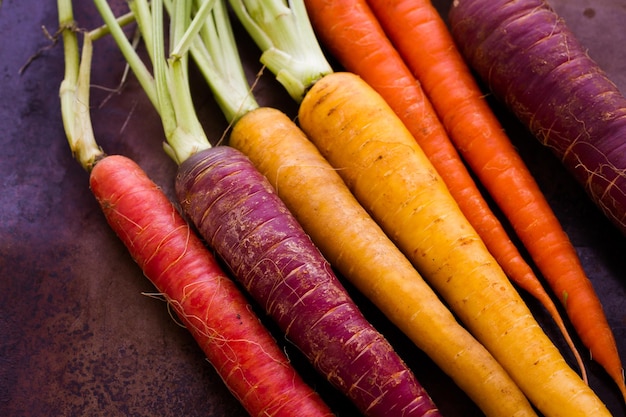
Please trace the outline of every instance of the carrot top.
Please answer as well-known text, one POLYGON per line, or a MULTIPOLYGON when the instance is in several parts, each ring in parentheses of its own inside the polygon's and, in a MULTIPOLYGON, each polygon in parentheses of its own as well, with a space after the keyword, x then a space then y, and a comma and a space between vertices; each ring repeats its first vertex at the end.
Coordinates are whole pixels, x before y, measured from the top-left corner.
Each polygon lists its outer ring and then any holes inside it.
POLYGON ((203 24, 199 31, 199 35, 190 46, 191 55, 208 84, 219 106, 229 123, 235 123, 246 113, 259 107, 253 95, 244 72, 226 6, 224 0, 195 0, 203 4, 214 3, 210 11, 208 18, 204 18, 203 24))
MULTIPOLYGON (((111 34, 148 97, 158 112, 162 122, 166 140, 164 147, 168 154, 178 165, 196 152, 212 147, 197 116, 191 95, 188 79, 188 57, 186 45, 193 40, 200 27, 198 23, 191 20, 192 2, 175 2, 160 0, 133 0, 128 3, 141 32, 153 70, 152 74, 123 32, 120 22, 115 17, 106 0, 93 0, 111 34), (170 51, 166 54, 163 10, 166 6, 169 10, 170 18, 170 51)), ((200 10, 202 15, 209 12, 211 3, 200 10)))
POLYGON ((283 85, 291 97, 300 103, 309 87, 323 76, 333 72, 332 68, 323 53, 312 27, 303 0, 291 0, 287 6, 283 0, 264 0, 262 4, 254 0, 230 0, 230 4, 238 18, 262 52, 260 60, 276 77, 277 81, 283 85))
POLYGON ((92 44, 92 38, 88 33, 84 37, 82 54, 79 50, 77 31, 74 20, 71 0, 58 0, 58 11, 60 28, 63 39, 65 67, 64 77, 61 83, 59 92, 61 104, 61 112, 64 129, 71 150, 75 158, 85 170, 90 171, 97 161, 105 155, 96 142, 89 112, 89 101, 90 73, 93 49, 92 44))

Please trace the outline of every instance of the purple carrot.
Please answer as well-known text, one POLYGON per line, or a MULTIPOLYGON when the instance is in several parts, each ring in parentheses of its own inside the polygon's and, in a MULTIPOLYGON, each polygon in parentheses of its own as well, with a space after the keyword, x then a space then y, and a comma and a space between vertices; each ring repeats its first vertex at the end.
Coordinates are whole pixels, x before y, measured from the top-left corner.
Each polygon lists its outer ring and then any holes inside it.
POLYGON ((250 294, 277 323, 287 338, 303 352, 318 371, 352 400, 363 413, 369 416, 439 416, 436 407, 405 364, 382 335, 366 320, 332 271, 329 265, 273 190, 268 182, 242 153, 230 147, 218 147, 192 155, 180 165, 176 183, 176 192, 184 210, 210 245, 226 263, 250 294))
POLYGON ((574 176, 605 215, 626 235, 626 99, 601 68, 587 54, 584 48, 553 9, 544 0, 493 0, 489 1, 469 0, 456 0, 450 10, 449 19, 452 33, 465 57, 498 98, 502 100, 542 143, 552 150, 574 176))

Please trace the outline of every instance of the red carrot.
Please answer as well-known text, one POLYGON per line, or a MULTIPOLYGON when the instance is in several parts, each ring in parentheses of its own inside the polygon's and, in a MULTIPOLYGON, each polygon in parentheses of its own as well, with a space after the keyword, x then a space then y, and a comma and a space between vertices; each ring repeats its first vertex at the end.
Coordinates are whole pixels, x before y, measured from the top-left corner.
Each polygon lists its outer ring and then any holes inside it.
MULTIPOLYGON (((355 403, 364 414, 370 416, 438 416, 439 412, 413 374, 384 337, 366 320, 332 271, 330 266, 274 191, 268 181, 241 152, 226 146, 212 147, 205 135, 193 108, 186 70, 188 55, 184 48, 178 48, 188 40, 193 43, 194 35, 188 36, 196 21, 190 22, 191 8, 189 2, 175 2, 169 5, 171 24, 169 41, 173 49, 167 60, 164 49, 162 2, 153 0, 146 16, 140 17, 139 27, 145 34, 154 72, 154 81, 155 103, 163 122, 169 155, 180 165, 175 184, 177 196, 182 208, 207 242, 217 253, 252 297, 278 325, 287 338, 302 351, 316 369, 355 403)), ((138 62, 123 33, 118 27, 112 32, 135 73, 141 75, 138 62)), ((115 20, 106 4, 98 0, 99 8, 109 27, 115 26, 115 20)), ((136 1, 134 6, 139 10, 148 3, 136 1)), ((153 78, 145 78, 144 85, 150 86, 153 78)), ((214 7, 224 6, 218 2, 214 7)))
MULTIPOLYGON (((594 360, 606 368, 625 393, 621 362, 613 335, 600 302, 573 246, 540 189, 485 100, 484 95, 455 45, 452 36, 441 17, 428 0, 392 0, 388 1, 368 0, 382 26, 424 88, 458 150, 507 218, 544 277, 565 308, 567 314, 585 346, 589 349, 594 360)), ((451 17, 459 40, 481 33, 474 27, 475 17, 461 19, 461 12, 475 2, 460 0, 455 3, 451 17)), ((536 10, 542 2, 522 2, 510 2, 514 7, 497 6, 492 2, 479 2, 483 9, 481 18, 500 23, 505 21, 510 11, 526 4, 528 10, 536 10)), ((508 79, 497 88, 503 93, 505 88, 518 89, 518 97, 545 97, 545 87, 540 87, 530 95, 528 79, 508 79)), ((488 50, 508 64, 517 62, 502 46, 508 42, 497 41, 493 46, 487 46, 477 56, 483 59, 488 50)), ((555 27, 554 20, 538 25, 521 20, 519 27, 530 28, 529 32, 538 33, 543 26, 545 34, 552 33, 555 27)), ((561 130, 552 114, 548 114, 542 126, 545 132, 561 130)), ((510 103, 533 122, 541 114, 516 103, 510 103)), ((516 69, 500 64, 501 73, 514 74, 516 69)), ((483 68, 485 77, 497 67, 483 68)), ((530 68, 531 63, 520 63, 519 68, 530 68)), ((567 90, 566 102, 571 97, 569 83, 567 90)), ((539 41, 540 37, 533 37, 529 44, 539 41)), ((536 61, 547 64, 544 57, 536 61)), ((512 34, 511 39, 520 38, 512 34)))
POLYGON ((311 21, 320 39, 343 67, 361 77, 383 97, 407 127, 442 177, 463 212, 510 279, 541 302, 552 317, 575 356, 583 377, 586 382, 586 371, 581 357, 554 302, 516 247, 482 195, 454 146, 420 84, 415 78, 387 37, 365 0, 336 0, 332 2, 321 0, 305 0, 311 21))
POLYGON ((252 416, 282 416, 307 415, 313 417, 329 417, 333 414, 313 390, 304 383, 272 336, 252 311, 247 300, 222 270, 218 263, 161 190, 135 162, 123 156, 107 156, 96 144, 89 115, 89 65, 91 61, 91 40, 88 34, 84 39, 82 60, 78 58, 78 43, 75 35, 71 1, 60 0, 58 4, 59 19, 63 35, 66 60, 66 73, 60 91, 63 120, 70 147, 76 158, 89 173, 91 190, 98 201, 109 224, 125 245, 146 276, 174 309, 182 322, 194 337, 231 392, 252 416))

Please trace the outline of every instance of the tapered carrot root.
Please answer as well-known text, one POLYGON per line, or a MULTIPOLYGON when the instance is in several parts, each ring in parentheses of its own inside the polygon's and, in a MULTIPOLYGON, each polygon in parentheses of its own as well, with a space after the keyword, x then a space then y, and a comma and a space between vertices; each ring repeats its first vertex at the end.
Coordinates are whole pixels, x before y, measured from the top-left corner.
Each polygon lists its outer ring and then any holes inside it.
POLYGON ((319 372, 351 399, 364 414, 370 416, 440 416, 438 410, 414 376, 383 336, 367 322, 336 277, 327 262, 273 190, 269 183, 243 154, 231 147, 222 146, 195 154, 180 165, 175 189, 182 206, 209 244, 223 259, 249 293, 276 322, 285 334, 305 355, 319 372))
POLYGON ((583 380, 587 380, 584 363, 568 331, 557 307, 529 265, 524 259, 483 197, 454 146, 425 93, 388 38, 365 0, 337 0, 330 2, 323 0, 306 0, 308 12, 317 34, 332 54, 347 70, 360 76, 382 96, 405 124, 442 177, 463 212, 510 279, 542 303, 553 319, 571 350, 580 368, 583 380))
MULTIPOLYGON (((428 0, 368 0, 385 31, 424 88, 459 151, 508 220, 553 292, 563 305, 574 328, 594 359, 606 369, 626 395, 621 362, 612 331, 609 326, 600 302, 582 266, 576 251, 534 179, 487 103, 481 90, 456 46, 450 31, 437 11, 428 0)), ((545 54, 532 61, 517 62, 518 57, 525 60, 532 45, 536 52, 540 38, 557 39, 562 28, 553 19, 543 22, 522 18, 492 38, 495 42, 475 52, 473 63, 480 63, 480 71, 494 88, 494 80, 503 80, 496 89, 504 97, 527 97, 532 102, 547 97, 549 83, 539 86, 526 77, 516 78, 518 74, 529 74, 535 69, 550 67, 552 59, 545 54), (509 47, 528 38, 526 45, 516 59, 509 47), (501 65, 491 66, 497 56, 501 65), (502 41, 501 35, 506 33, 510 40, 502 41), (523 31, 513 32, 514 25, 523 31), (528 88, 532 85, 539 87, 532 91, 528 88)), ((566 71, 553 78, 563 83, 563 107, 549 103, 537 111, 519 101, 508 101, 523 119, 532 123, 535 131, 544 137, 564 133, 557 114, 543 112, 546 108, 558 110, 565 119, 580 125, 568 134, 571 138, 580 137, 578 132, 589 128, 590 123, 579 115, 572 116, 572 108, 592 109, 600 120, 609 114, 624 126, 623 110, 598 109, 618 97, 616 89, 607 82, 602 83, 608 90, 592 92, 589 97, 602 97, 594 104, 582 102, 577 106, 571 105, 573 84, 566 71)), ((542 1, 511 1, 491 2, 456 0, 451 9, 450 22, 460 44, 466 44, 504 22, 508 25, 510 16, 540 15, 542 1), (467 13, 467 20, 460 17, 470 9, 482 10, 482 14, 467 13), (490 22, 486 32, 478 28, 480 22, 490 22)), ((585 185, 600 184, 601 203, 605 208, 615 203, 617 223, 624 219, 624 188, 614 187, 619 183, 626 184, 620 170, 616 171, 601 158, 596 166, 576 159, 578 154, 591 162, 599 156, 582 142, 580 153, 569 143, 549 140, 550 147, 560 142, 559 147, 566 155, 575 156, 570 160, 585 185), (607 182, 597 175, 598 182, 588 181, 587 172, 602 173, 607 171, 607 182)), ((572 53, 579 49, 573 37, 556 42, 561 47, 553 62, 561 68, 563 60, 579 63, 572 53)), ((606 149, 606 154, 620 154, 614 142, 606 149)), ((603 120, 594 126, 609 126, 603 120)))
POLYGON ((303 101, 298 116, 303 130, 342 177, 357 198, 461 319, 476 338, 480 340, 509 373, 535 406, 546 416, 610 416, 608 410, 595 394, 570 367, 534 319, 531 313, 475 231, 464 217, 438 174, 406 128, 380 96, 361 79, 351 73, 336 73, 325 77, 314 85, 303 101))
POLYGON ((519 389, 493 357, 457 321, 413 267, 356 200, 340 177, 298 127, 281 111, 269 108, 260 108, 244 115, 234 126, 228 143, 245 153, 268 179, 287 206, 333 266, 379 307, 388 318, 397 326, 469 395, 487 416, 535 416, 535 412, 519 389))
POLYGON ((91 189, 99 202, 110 225, 123 242, 146 275, 169 302, 233 394, 252 416, 278 416, 291 417, 295 415, 322 416, 329 417, 333 415, 316 393, 301 380, 278 345, 251 310, 245 298, 221 269, 215 260, 162 192, 133 161, 121 156, 108 156, 98 162, 91 173, 90 180, 91 189))

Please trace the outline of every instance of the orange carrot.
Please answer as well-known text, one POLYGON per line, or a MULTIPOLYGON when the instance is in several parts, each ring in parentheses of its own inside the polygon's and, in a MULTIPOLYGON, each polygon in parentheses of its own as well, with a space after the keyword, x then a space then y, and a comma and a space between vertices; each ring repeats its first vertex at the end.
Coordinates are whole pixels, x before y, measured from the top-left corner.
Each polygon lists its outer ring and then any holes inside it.
POLYGON ((402 120, 442 177, 463 212, 511 280, 542 303, 555 322, 578 363, 583 379, 587 380, 584 363, 554 302, 510 238, 482 195, 450 139, 424 91, 389 40, 365 0, 338 0, 331 2, 320 0, 306 0, 307 9, 312 23, 318 35, 329 51, 346 69, 360 76, 382 96, 402 120))
POLYGON ((622 365, 613 335, 600 302, 571 242, 531 174, 504 131, 501 125, 485 100, 484 95, 458 50, 445 23, 429 0, 367 0, 389 37, 424 88, 456 147, 507 218, 537 266, 563 305, 574 327, 595 361, 602 365, 618 384, 622 392, 626 392, 622 365))

